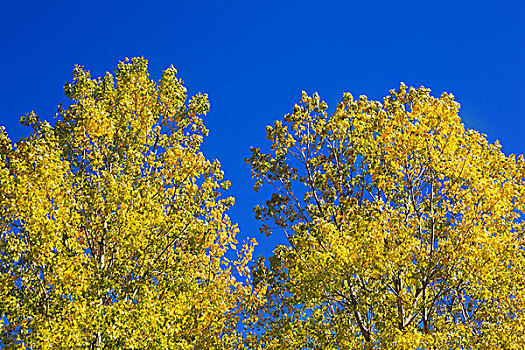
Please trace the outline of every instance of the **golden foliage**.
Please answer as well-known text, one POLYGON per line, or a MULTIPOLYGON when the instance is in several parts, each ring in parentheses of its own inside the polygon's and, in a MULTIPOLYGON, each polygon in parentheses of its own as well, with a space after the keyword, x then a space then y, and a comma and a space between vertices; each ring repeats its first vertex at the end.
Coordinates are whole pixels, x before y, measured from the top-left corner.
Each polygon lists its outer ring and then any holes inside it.
POLYGON ((317 94, 310 96, 303 92, 301 101, 284 119, 267 128, 267 138, 272 144, 270 154, 253 147, 249 160, 256 189, 269 185, 274 192, 266 204, 255 208, 256 217, 264 222, 261 230, 269 234, 273 228, 281 228, 288 238, 289 246, 277 246, 268 266, 261 259, 254 274, 254 284, 268 289, 267 303, 256 312, 260 317, 258 327, 246 340, 253 348, 278 349, 320 348, 325 349, 381 348, 404 349, 439 348, 521 349, 525 347, 525 275, 523 238, 524 226, 525 163, 523 157, 504 156, 498 143, 490 144, 481 133, 465 129, 458 115, 459 105, 451 94, 443 93, 439 98, 431 97, 429 88, 409 88, 402 84, 398 91, 392 90, 382 103, 346 93, 333 114, 327 115, 327 106, 317 94))
POLYGON ((234 198, 221 198, 221 192, 229 186, 217 161, 211 163, 201 154, 200 145, 207 131, 201 118, 210 109, 207 95, 200 93, 188 100, 186 89, 173 67, 166 69, 158 83, 149 79, 146 59, 135 58, 119 63, 114 77, 108 73, 102 78, 92 79, 89 72, 79 66, 75 68, 73 82, 65 85, 65 95, 73 101, 69 107, 59 109, 55 126, 40 121, 33 112, 21 118, 22 124, 32 127, 33 133, 12 146, 4 130, 0 134, 0 307, 2 319, 0 343, 9 348, 111 348, 142 349, 237 348, 240 337, 237 326, 241 303, 252 294, 250 284, 237 281, 249 277, 247 268, 255 242, 251 242, 238 252, 239 259, 232 265, 224 254, 237 246, 236 235, 238 230, 225 213, 234 198))

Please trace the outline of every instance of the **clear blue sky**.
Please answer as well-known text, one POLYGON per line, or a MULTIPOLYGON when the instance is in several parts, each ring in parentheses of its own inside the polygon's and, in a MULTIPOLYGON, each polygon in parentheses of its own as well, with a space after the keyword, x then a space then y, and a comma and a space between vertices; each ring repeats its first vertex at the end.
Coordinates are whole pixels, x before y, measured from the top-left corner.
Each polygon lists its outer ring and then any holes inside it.
POLYGON ((268 256, 275 243, 282 242, 282 237, 276 234, 268 239, 258 233, 258 223, 253 219, 252 207, 266 198, 253 193, 249 167, 242 160, 249 155, 250 146, 265 146, 265 126, 289 112, 303 90, 313 94, 316 90, 332 109, 345 91, 379 100, 402 81, 409 85, 430 87, 436 96, 443 91, 452 92, 462 105, 461 116, 466 126, 488 134, 490 141, 500 139, 505 153, 525 154, 525 6, 524 1, 448 1, 231 1, 16 1, 3 1, 0 13, 1 48, 0 61, 0 125, 5 125, 14 142, 27 132, 18 125, 19 116, 33 110, 43 119, 52 120, 59 102, 65 101, 62 88, 65 82, 71 80, 74 64, 83 64, 95 77, 115 69, 117 62, 125 57, 143 56, 149 59, 152 77, 158 79, 162 70, 172 64, 177 67, 191 94, 200 91, 209 93, 212 107, 205 121, 211 133, 205 141, 204 152, 210 158, 219 158, 232 185, 230 193, 238 200, 230 215, 241 226, 241 238, 254 235, 261 244, 256 253, 268 256))

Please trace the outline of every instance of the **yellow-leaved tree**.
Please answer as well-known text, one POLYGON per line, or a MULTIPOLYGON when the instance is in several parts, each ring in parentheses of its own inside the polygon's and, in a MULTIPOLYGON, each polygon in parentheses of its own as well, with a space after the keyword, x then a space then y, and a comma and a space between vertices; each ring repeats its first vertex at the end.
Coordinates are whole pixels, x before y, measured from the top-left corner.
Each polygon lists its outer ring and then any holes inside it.
POLYGON ((309 97, 305 92, 293 112, 267 129, 267 137, 272 143, 271 152, 265 153, 256 147, 247 161, 251 166, 256 190, 264 186, 274 191, 266 204, 255 208, 256 217, 264 222, 262 230, 270 233, 275 227, 285 231, 289 245, 276 247, 268 265, 260 260, 253 283, 268 287, 267 304, 258 310, 260 325, 246 340, 253 348, 278 349, 458 349, 525 349, 525 251, 524 246, 525 164, 523 156, 504 156, 498 143, 489 143, 484 135, 464 127, 458 115, 459 105, 451 94, 443 93, 439 98, 431 97, 429 88, 409 88, 402 84, 398 91, 391 90, 383 102, 368 100, 365 96, 355 99, 347 92, 333 114, 327 114, 327 106, 316 93, 309 97))
POLYGON ((210 349, 237 348, 240 337, 237 327, 241 302, 251 293, 250 284, 240 282, 234 276, 247 276, 247 263, 251 260, 252 242, 237 251, 238 258, 231 264, 224 254, 236 246, 237 228, 224 212, 233 204, 233 198, 223 198, 220 193, 229 186, 218 163, 208 161, 199 150, 207 131, 201 118, 210 109, 206 94, 198 94, 188 100, 186 89, 172 66, 164 71, 158 84, 150 79, 145 58, 136 58, 119 63, 114 77, 108 73, 102 78, 92 79, 89 72, 78 66, 74 69, 74 82, 65 85, 65 95, 73 101, 69 107, 59 109, 54 126, 41 120, 32 112, 21 119, 22 124, 33 128, 32 134, 13 145, 4 130, 0 131, 0 344, 7 348, 43 348, 210 349))

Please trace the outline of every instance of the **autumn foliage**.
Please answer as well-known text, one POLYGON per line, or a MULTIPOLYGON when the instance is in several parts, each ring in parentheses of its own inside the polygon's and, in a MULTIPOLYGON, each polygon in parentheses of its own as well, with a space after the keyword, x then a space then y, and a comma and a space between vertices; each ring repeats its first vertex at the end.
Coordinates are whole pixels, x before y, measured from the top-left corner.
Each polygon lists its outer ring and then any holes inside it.
POLYGON ((402 84, 398 91, 392 90, 382 103, 346 93, 332 115, 327 114, 327 106, 317 94, 310 96, 303 92, 301 101, 284 119, 267 128, 267 137, 271 143, 270 154, 253 147, 249 160, 257 191, 262 185, 274 190, 266 204, 255 208, 256 217, 264 222, 262 230, 268 233, 275 227, 285 231, 289 245, 276 247, 268 265, 260 261, 255 272, 255 284, 268 284, 267 305, 260 310, 262 330, 253 335, 254 342, 267 344, 266 348, 380 349, 454 349, 458 348, 507 349, 525 347, 525 263, 523 246, 525 191, 525 164, 523 156, 504 156, 498 143, 490 144, 482 134, 465 128, 458 115, 459 105, 451 94, 444 93, 438 98, 432 97, 428 88, 409 88, 402 84))
POLYGON ((114 77, 109 73, 102 78, 94 79, 81 67, 75 67, 73 83, 65 85, 65 94, 73 103, 66 109, 60 109, 54 127, 31 113, 21 119, 23 124, 32 127, 34 133, 12 146, 4 131, 1 135, 0 210, 1 250, 0 309, 2 314, 1 341, 6 347, 39 348, 178 348, 236 348, 239 340, 237 321, 240 301, 250 295, 250 286, 236 281, 232 269, 238 270, 237 276, 246 274, 252 246, 238 252, 239 258, 232 265, 225 257, 226 251, 236 247, 236 228, 225 213, 234 199, 221 197, 221 192, 228 187, 218 162, 210 162, 201 153, 200 146, 207 131, 200 117, 210 109, 207 95, 198 94, 188 100, 186 90, 173 67, 166 69, 158 83, 149 80, 146 59, 135 59, 119 64, 114 77))
POLYGON ((0 348, 194 349, 525 349, 525 261, 524 256, 525 158, 503 155, 499 143, 490 144, 484 135, 464 127, 459 116, 459 105, 451 94, 432 97, 429 89, 401 87, 379 102, 345 93, 332 114, 317 94, 304 94, 291 113, 267 128, 269 151, 253 148, 249 159, 256 190, 264 188, 271 197, 253 210, 266 236, 277 230, 285 233, 289 244, 276 247, 271 257, 252 262, 253 240, 240 245, 237 241, 238 228, 225 213, 235 200, 222 194, 229 187, 218 162, 208 161, 199 148, 208 132, 202 119, 210 107, 206 94, 189 97, 173 66, 165 70, 158 83, 150 79, 145 58, 121 61, 114 73, 94 80, 82 66, 75 67, 73 81, 63 87, 72 104, 59 110, 52 125, 31 112, 20 119, 33 132, 13 145, 5 130, 0 130, 0 348))

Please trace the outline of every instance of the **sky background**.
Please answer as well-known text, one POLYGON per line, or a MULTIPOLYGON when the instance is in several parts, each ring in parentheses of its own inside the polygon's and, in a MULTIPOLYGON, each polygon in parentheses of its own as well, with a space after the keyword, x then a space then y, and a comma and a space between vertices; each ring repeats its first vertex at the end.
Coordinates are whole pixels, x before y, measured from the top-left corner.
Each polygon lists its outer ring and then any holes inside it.
POLYGON ((268 238, 258 233, 259 224, 253 218, 252 207, 266 199, 264 195, 254 193, 249 166, 242 160, 250 155, 250 146, 266 148, 265 127, 289 112, 300 98, 302 90, 319 93, 332 110, 345 92, 380 100, 403 81, 408 85, 429 87, 436 97, 443 91, 452 92, 461 104, 460 114, 465 126, 485 133, 491 141, 500 140, 505 153, 525 154, 525 1, 328 1, 148 1, 17 1, 2 2, 0 14, 1 45, 0 50, 0 125, 4 125, 13 141, 30 132, 18 124, 19 116, 33 110, 43 119, 52 120, 59 102, 67 102, 63 94, 63 85, 72 79, 72 70, 75 64, 82 64, 96 77, 112 72, 124 57, 143 56, 149 60, 151 77, 158 81, 163 70, 173 63, 190 93, 205 92, 210 96, 211 110, 204 120, 211 133, 205 140, 203 151, 209 159, 219 159, 232 186, 228 194, 236 197, 236 204, 229 214, 241 227, 240 241, 248 236, 257 238, 260 244, 255 253, 269 256, 274 246, 284 242, 282 235, 275 234, 268 238))

